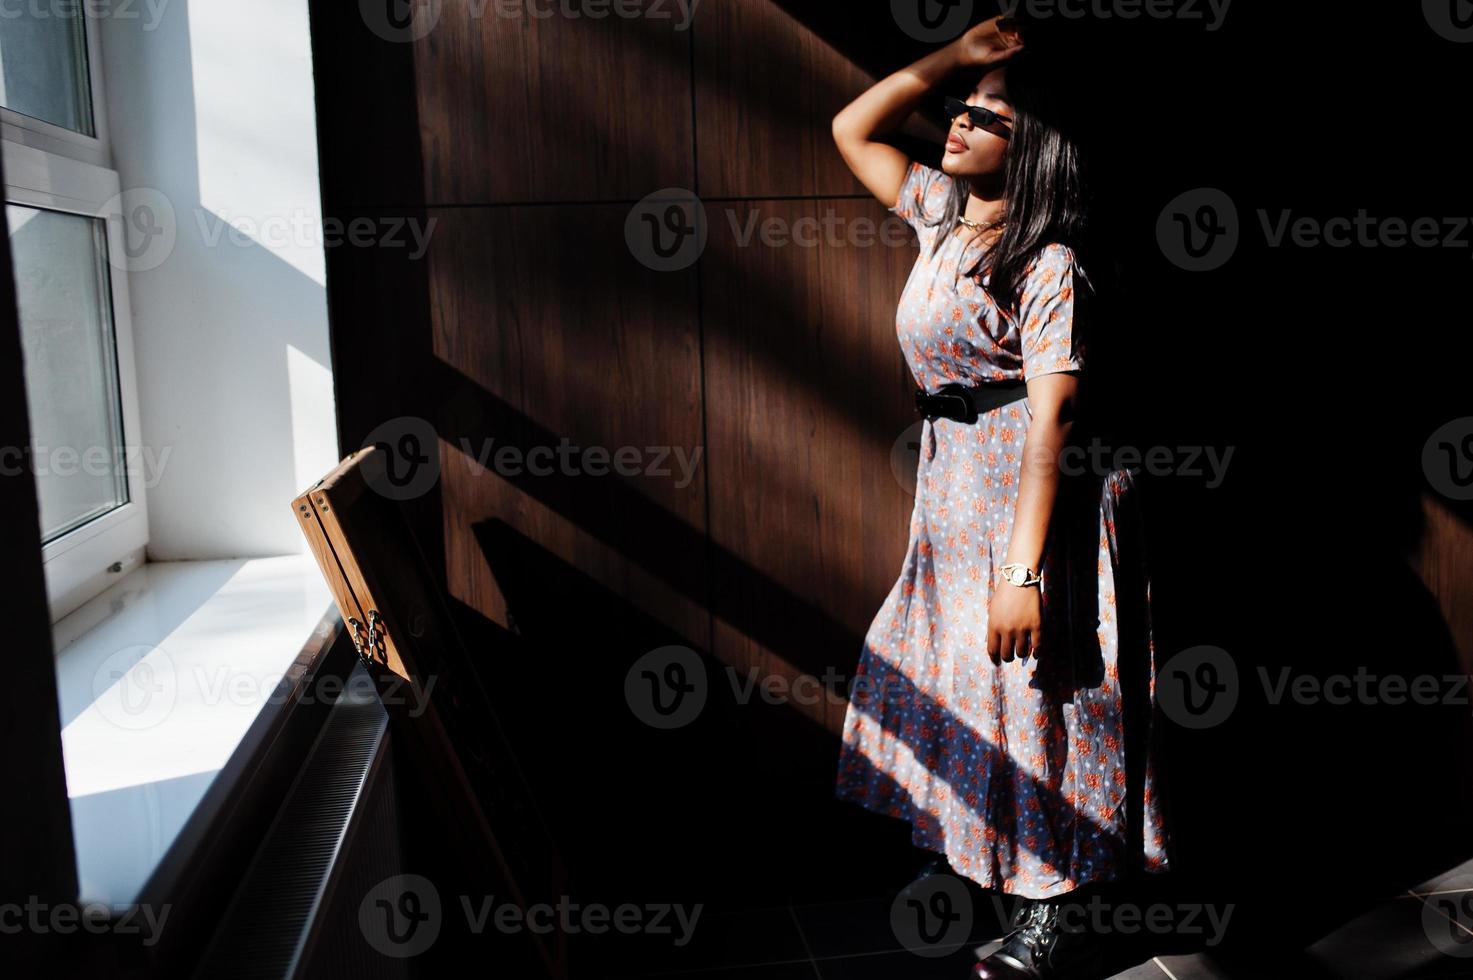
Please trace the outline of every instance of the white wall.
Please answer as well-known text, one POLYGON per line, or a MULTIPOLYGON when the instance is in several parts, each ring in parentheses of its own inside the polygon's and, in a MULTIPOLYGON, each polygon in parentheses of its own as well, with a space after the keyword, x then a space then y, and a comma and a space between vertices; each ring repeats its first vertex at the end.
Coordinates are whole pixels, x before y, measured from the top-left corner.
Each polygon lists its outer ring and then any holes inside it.
POLYGON ((152 560, 248 557, 302 552, 305 546, 288 504, 338 460, 329 352, 314 103, 306 0, 150 0, 114 4, 114 15, 98 20, 106 80, 108 121, 134 253, 129 275, 140 400, 141 440, 162 463, 147 488, 152 560))

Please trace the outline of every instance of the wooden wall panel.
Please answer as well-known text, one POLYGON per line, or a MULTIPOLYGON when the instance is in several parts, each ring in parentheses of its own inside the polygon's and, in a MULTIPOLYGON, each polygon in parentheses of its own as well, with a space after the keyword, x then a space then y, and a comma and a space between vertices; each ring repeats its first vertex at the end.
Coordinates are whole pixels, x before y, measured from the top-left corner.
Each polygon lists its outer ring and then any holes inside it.
POLYGON ((425 172, 425 200, 434 204, 494 203, 636 199, 665 186, 691 186, 690 31, 681 30, 677 4, 649 0, 637 6, 663 16, 533 17, 530 7, 579 10, 579 5, 485 3, 444 3, 437 26, 413 45, 425 172), (516 17, 496 13, 503 7, 518 12, 516 17))
MULTIPOLYGON (((340 216, 345 209, 392 205, 405 206, 424 202, 414 45, 389 40, 373 33, 365 13, 372 5, 315 0, 309 4, 317 107, 318 149, 325 217, 340 216)), ((354 263, 342 261, 344 248, 328 251, 328 262, 345 269, 354 263)), ((393 5, 386 2, 381 8, 387 12, 393 5)))
POLYGON ((1457 505, 1451 505, 1440 496, 1427 492, 1420 497, 1424 526, 1414 560, 1414 565, 1421 580, 1436 599, 1452 640, 1456 645, 1463 672, 1473 676, 1473 608, 1466 600, 1466 585, 1473 581, 1473 529, 1457 512, 1457 505))
POLYGON ((864 194, 864 189, 847 169, 830 136, 831 118, 874 80, 807 27, 770 0, 704 0, 696 24, 695 69, 700 192, 704 197, 829 195, 864 194))
MULTIPOLYGON (((916 254, 914 245, 764 245, 757 237, 744 245, 730 231, 754 219, 790 229, 801 219, 834 227, 839 241, 862 220, 876 222, 887 214, 874 201, 759 201, 710 207, 711 237, 702 271, 711 493, 711 534, 718 558, 714 571, 715 656, 723 662, 791 678, 802 672, 819 677, 828 666, 851 674, 864 631, 899 572, 913 499, 892 473, 891 449, 914 420, 908 375, 894 332, 895 305, 916 254)), ((843 705, 802 706, 811 718, 837 732, 843 705)))
POLYGON ((498 519, 700 645, 706 644, 705 504, 699 346, 693 271, 657 272, 637 262, 624 242, 625 205, 437 210, 437 235, 429 255, 437 387, 446 410, 440 422, 447 547, 452 591, 486 616, 501 620, 503 597, 491 581, 485 548, 470 530, 479 522, 498 519), (545 446, 537 465, 556 469, 550 476, 511 472, 520 466, 498 464, 495 452, 505 446, 520 455, 545 446), (633 475, 599 474, 609 464, 577 455, 550 457, 565 439, 573 448, 622 456, 633 475))
POLYGON ((892 471, 891 450, 914 421, 910 380, 894 334, 895 307, 916 247, 742 243, 750 219, 847 223, 888 217, 848 174, 831 143, 828 120, 869 80, 850 55, 768 0, 701 0, 693 35, 664 20, 501 19, 446 1, 437 25, 416 43, 386 43, 328 4, 314 6, 325 198, 334 217, 409 212, 436 223, 423 261, 377 249, 338 249, 328 258, 335 374, 345 450, 386 420, 406 416, 429 422, 438 441, 439 482, 405 506, 453 597, 493 694, 580 880, 614 902, 649 896, 770 903, 773 893, 827 896, 909 857, 903 848, 861 867, 847 858, 872 826, 861 811, 832 799, 842 700, 774 706, 733 695, 724 672, 851 677, 864 632, 900 568, 913 499, 892 471), (627 672, 644 652, 675 642, 696 648, 708 674, 710 699, 699 719, 677 732, 646 725, 626 701, 627 672), (633 257, 624 230, 636 201, 668 186, 697 189, 706 202, 709 240, 699 262, 674 272, 654 272, 633 257), (704 453, 689 486, 672 476, 509 475, 482 453, 560 444, 704 453), (829 842, 784 870, 766 867, 768 857, 797 839, 829 842), (599 833, 589 830, 589 800, 620 802, 598 807, 599 833))

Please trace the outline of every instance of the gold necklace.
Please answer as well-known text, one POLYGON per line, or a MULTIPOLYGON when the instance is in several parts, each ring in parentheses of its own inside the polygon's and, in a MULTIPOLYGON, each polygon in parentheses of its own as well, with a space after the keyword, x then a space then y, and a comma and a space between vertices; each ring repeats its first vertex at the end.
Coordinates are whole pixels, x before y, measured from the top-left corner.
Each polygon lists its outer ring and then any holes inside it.
POLYGON ((965 226, 975 231, 979 231, 984 232, 999 227, 1005 223, 1005 218, 1000 218, 988 223, 981 223, 975 222, 967 218, 963 215, 958 215, 958 221, 965 226))

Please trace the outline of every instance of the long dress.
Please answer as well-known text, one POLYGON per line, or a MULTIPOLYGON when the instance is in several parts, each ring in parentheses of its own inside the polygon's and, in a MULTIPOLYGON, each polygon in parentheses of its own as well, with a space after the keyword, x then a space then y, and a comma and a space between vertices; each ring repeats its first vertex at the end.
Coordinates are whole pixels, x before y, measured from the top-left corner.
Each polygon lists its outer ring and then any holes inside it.
MULTIPOLYGON (((1121 878, 1135 870, 1166 871, 1168 843, 1158 781, 1153 723, 1155 694, 1149 587, 1135 486, 1128 470, 1093 471, 1081 457, 1062 480, 1041 567, 1043 654, 994 665, 987 653, 987 602, 1007 553, 1030 411, 1026 399, 987 412, 974 425, 943 418, 924 422, 908 547, 899 576, 866 633, 844 724, 836 790, 838 797, 911 823, 914 844, 944 854, 953 868, 984 887, 1030 898, 1052 898, 1091 882, 1121 878)), ((945 383, 1026 378, 1084 368, 1084 327, 1076 319, 1074 255, 1062 244, 1047 245, 1026 272, 1016 318, 997 308, 976 265, 983 247, 956 233, 932 256, 935 229, 920 219, 940 214, 952 177, 913 162, 893 211, 915 228, 921 250, 899 303, 896 332, 915 382, 932 392, 945 383)))

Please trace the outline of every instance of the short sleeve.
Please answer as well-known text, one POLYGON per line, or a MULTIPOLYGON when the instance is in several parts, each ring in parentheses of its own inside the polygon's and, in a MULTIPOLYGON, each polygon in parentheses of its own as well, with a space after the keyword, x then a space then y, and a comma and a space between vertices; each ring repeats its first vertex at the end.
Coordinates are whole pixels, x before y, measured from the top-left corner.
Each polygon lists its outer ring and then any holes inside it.
POLYGON ((1025 379, 1051 373, 1081 371, 1084 367, 1084 335, 1076 294, 1075 255, 1068 247, 1051 243, 1041 251, 1030 266, 1020 293, 1019 318, 1023 363, 1023 375, 1025 379))
POLYGON ((907 223, 924 242, 937 230, 933 227, 928 227, 926 221, 936 219, 944 211, 945 199, 950 190, 952 178, 943 171, 928 166, 914 159, 908 169, 895 203, 889 210, 907 223))

